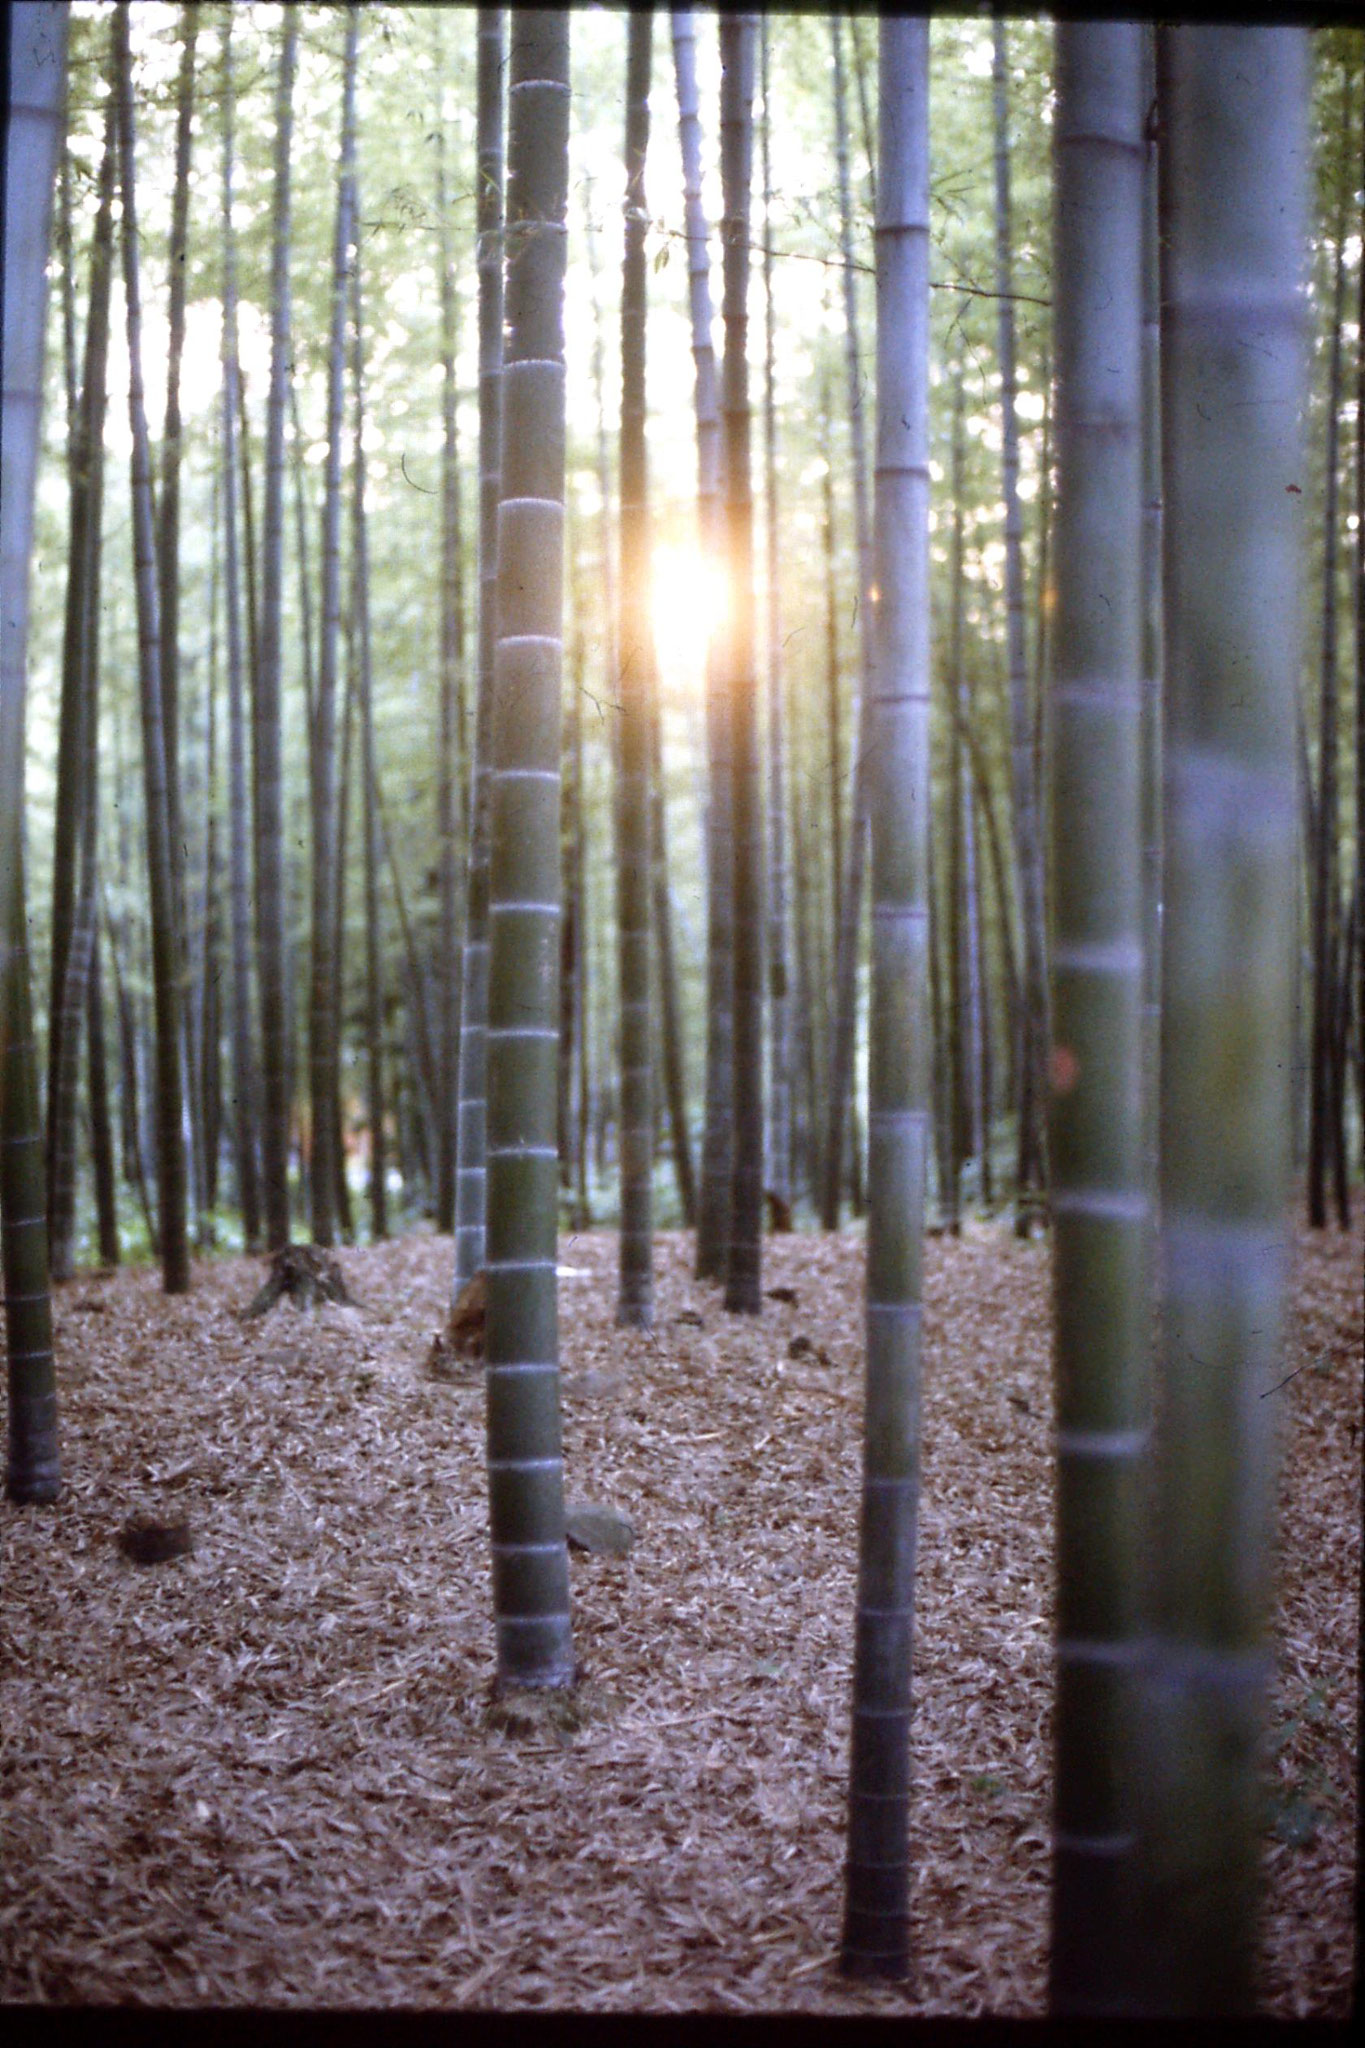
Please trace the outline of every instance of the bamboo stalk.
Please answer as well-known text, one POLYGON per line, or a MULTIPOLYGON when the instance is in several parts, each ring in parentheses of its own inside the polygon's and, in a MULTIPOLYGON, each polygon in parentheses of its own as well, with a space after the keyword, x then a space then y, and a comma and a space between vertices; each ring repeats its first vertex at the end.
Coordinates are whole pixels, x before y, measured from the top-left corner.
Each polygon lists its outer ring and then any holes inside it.
POLYGON ((5 146, 5 180, 2 393, 5 488, 0 497, 0 1260, 3 1264, 9 1406, 6 1488, 11 1501, 38 1503, 56 1499, 61 1480, 47 1257, 43 1146, 27 952, 24 874, 24 745, 31 560, 42 397, 46 264, 66 73, 67 8, 30 2, 11 7, 7 26, 9 122, 5 146))
POLYGON ((886 17, 880 28, 879 94, 881 110, 877 224, 877 391, 873 569, 875 650, 868 724, 872 887, 872 990, 869 1066, 869 1176, 864 1453, 854 1663, 847 1875, 841 1965, 845 1974, 897 1978, 908 1974, 910 1695, 919 1476, 923 1221, 930 1128, 928 1006, 929 707, 929 231, 928 22, 886 17))
POLYGON ((510 35, 505 339, 498 550, 498 619, 490 757, 490 936, 487 1050, 487 1444, 498 1682, 510 1686, 567 1686, 574 1676, 563 1499, 556 1286, 557 1182, 556 1111, 565 423, 563 309, 568 167, 569 17, 563 10, 517 10, 510 35))
POLYGON ((725 332, 721 398, 728 595, 724 671, 729 723, 733 850, 732 1149, 724 1298, 727 1311, 758 1314, 762 1308, 763 1025, 764 853, 754 645, 752 501, 747 336, 748 249, 753 130, 752 109, 756 16, 724 15, 720 19, 723 312, 725 332))
POLYGON ((483 1265, 485 1242, 486 1156, 486 1028, 488 989, 488 777, 497 598, 497 508, 500 491, 500 434, 503 304, 502 265, 503 179, 503 9, 482 7, 478 14, 476 175, 479 365, 479 557, 478 684, 469 804, 470 834, 459 1049, 453 1292, 457 1294, 483 1265))
POLYGON ((1274 1387, 1282 1378, 1287 1274, 1295 863, 1294 704, 1300 652, 1300 524, 1306 306, 1300 288, 1306 222, 1307 40, 1302 29, 1179 26, 1160 30, 1158 88, 1161 128, 1165 802, 1160 1255, 1162 1381, 1153 1526, 1156 1538, 1151 1645, 1142 1694, 1140 1999, 1145 2011, 1202 2014, 1247 2012, 1253 2004, 1260 1832, 1258 1754, 1268 1686, 1276 1468, 1274 1387))
POLYGON ((1143 170, 1140 27, 1127 23, 1066 23, 1055 29, 1054 232, 1057 499, 1054 561, 1047 607, 1052 623, 1048 753, 1052 914, 1049 1132, 1054 1253, 1057 1504, 1056 1722, 1050 2001, 1053 2012, 1092 2015, 1125 2009, 1135 1817, 1133 1752, 1139 1648, 1144 1475, 1149 1423, 1147 1249, 1141 1071, 1143 975, 1141 833, 1142 475, 1141 277, 1143 170))
POLYGON ((638 8, 627 16, 625 242, 621 292, 620 551, 621 612, 616 689, 618 703, 616 880, 621 1089, 619 1280, 616 1318, 619 1325, 653 1326, 652 1224, 653 1074, 650 951, 650 702, 657 680, 649 597, 649 515, 645 432, 646 418, 645 346, 647 305, 645 164, 649 133, 648 95, 652 50, 652 12, 638 8))

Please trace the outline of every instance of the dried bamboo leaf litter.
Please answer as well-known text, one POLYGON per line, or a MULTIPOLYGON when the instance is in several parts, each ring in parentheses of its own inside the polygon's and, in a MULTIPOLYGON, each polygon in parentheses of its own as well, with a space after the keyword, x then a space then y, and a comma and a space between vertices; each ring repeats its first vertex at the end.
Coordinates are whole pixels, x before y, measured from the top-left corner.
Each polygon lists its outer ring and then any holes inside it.
MULTIPOLYGON (((200 1265, 191 1297, 164 1298, 153 1270, 80 1278, 55 1294, 67 1488, 56 1509, 0 1509, 0 1998, 15 2001, 970 2014, 1042 2011, 1048 1925, 1051 1511, 1048 1251, 985 1225, 928 1246, 924 1472, 915 1681, 911 1985, 849 1985, 837 1976, 861 1399, 861 1244, 855 1236, 771 1239, 764 1280, 794 1293, 754 1319, 724 1316, 717 1287, 692 1281, 687 1240, 659 1239, 655 1330, 614 1329, 616 1239, 601 1232, 560 1240, 566 1482, 572 1497, 618 1508, 636 1531, 628 1556, 571 1556, 581 1714, 510 1728, 488 1712, 493 1653, 483 1467, 482 1371, 434 1381, 421 1365, 448 1303, 450 1240, 419 1236, 339 1255, 358 1303, 242 1321, 261 1269, 246 1259, 200 1265), (194 1553, 143 1571, 119 1554, 117 1534, 137 1514, 192 1526, 194 1553)), ((1262 2005, 1280 2016, 1345 2016, 1351 1965, 1362 1344, 1360 1234, 1300 1240, 1285 1419, 1278 1662, 1267 1783, 1262 2005)))

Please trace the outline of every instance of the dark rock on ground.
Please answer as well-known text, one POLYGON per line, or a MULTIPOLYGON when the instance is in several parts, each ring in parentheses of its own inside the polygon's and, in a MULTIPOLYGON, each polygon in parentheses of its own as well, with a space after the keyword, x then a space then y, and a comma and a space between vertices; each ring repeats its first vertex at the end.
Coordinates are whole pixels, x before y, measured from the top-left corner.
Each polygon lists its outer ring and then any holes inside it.
POLYGON ((194 1548, 188 1522, 184 1520, 168 1523, 146 1514, 139 1514, 130 1518, 116 1539, 120 1552, 133 1563, 140 1565, 152 1565, 166 1562, 192 1553, 194 1548))

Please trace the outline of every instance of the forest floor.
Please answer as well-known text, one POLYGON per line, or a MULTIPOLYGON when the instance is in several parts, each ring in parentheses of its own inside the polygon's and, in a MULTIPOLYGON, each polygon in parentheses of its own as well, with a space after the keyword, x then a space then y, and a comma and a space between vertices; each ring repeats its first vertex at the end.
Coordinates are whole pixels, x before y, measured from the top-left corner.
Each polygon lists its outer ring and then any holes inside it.
MULTIPOLYGON (((861 1240, 797 1235, 766 1241, 764 1286, 789 1290, 756 1320, 725 1316, 717 1287, 695 1283, 681 1234, 658 1240, 655 1331, 614 1329, 616 1239, 605 1232, 562 1238, 561 1327, 568 1496, 622 1509, 638 1534, 627 1558, 571 1553, 582 1726, 517 1733, 489 1712, 493 1670, 480 1367, 438 1381, 422 1365, 446 1303, 452 1244, 428 1234, 338 1255, 358 1305, 240 1319, 263 1277, 257 1261, 201 1262, 190 1297, 165 1299, 150 1269, 81 1277, 56 1292, 66 1489, 55 1509, 0 1509, 0 2001, 1026 2015, 1044 2010, 1050 1784, 1052 1500, 1048 1250, 982 1224, 927 1247, 923 1489, 915 1660, 912 1983, 852 1986, 838 1976, 861 1412, 861 1240), (135 1510, 189 1518, 194 1554, 148 1569, 126 1562, 114 1539, 135 1510)), ((1362 1373, 1360 1232, 1299 1238, 1287 1382, 1271 1395, 1284 1421, 1280 1600, 1267 1794, 1261 2008, 1277 2015, 1345 2016, 1350 1988, 1362 1373)))

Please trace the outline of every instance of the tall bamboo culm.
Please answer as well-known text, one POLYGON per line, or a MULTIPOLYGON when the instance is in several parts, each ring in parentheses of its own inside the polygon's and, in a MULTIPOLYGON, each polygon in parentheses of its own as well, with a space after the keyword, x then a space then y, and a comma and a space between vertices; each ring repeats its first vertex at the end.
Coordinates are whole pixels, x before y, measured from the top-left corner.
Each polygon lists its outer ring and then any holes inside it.
POLYGON ((557 1084, 565 401, 563 316, 569 123, 569 14, 562 10, 515 10, 512 15, 508 117, 505 324, 498 556, 498 633, 495 656, 490 763, 489 992, 487 1034, 487 1438, 498 1683, 513 1686, 567 1686, 574 1675, 565 1536, 557 1335, 557 1084))
POLYGON ((30 568, 42 398, 47 258, 66 73, 67 7, 23 0, 10 8, 2 33, 8 37, 8 126, 5 148, 4 269, 2 391, 4 474, 0 502, 0 1260, 3 1264, 8 1392, 7 1495, 16 1502, 51 1502, 60 1490, 57 1405, 48 1282, 44 1154, 31 1009, 24 874, 24 756, 30 568))
MULTIPOLYGON (((706 675, 707 793, 706 826, 707 904, 707 971, 705 1105, 698 1208, 696 1276, 716 1278, 723 1273, 729 1212, 732 1108, 732 848, 730 747, 720 634, 708 646, 706 675)), ((721 431, 712 323, 708 230, 702 195, 702 141, 696 75, 696 18, 691 8, 673 8, 671 16, 688 255, 697 452, 699 541, 704 555, 716 563, 722 546, 720 489, 721 431)))
POLYGON ((290 274, 291 198, 290 173, 294 87, 299 33, 297 5, 284 7, 276 94, 271 279, 271 360, 266 429, 259 655, 253 666, 253 810, 256 845, 256 913, 262 1058, 261 1180, 267 1247, 275 1250, 290 1241, 289 1161, 290 1027, 285 935, 286 930, 281 691, 282 657, 284 416, 292 338, 290 274))
POLYGON ((1141 298, 1143 168, 1140 26, 1063 22, 1055 35, 1054 208, 1056 503, 1050 602, 1052 648, 1048 750, 1052 919, 1050 1104, 1057 1413, 1057 1561, 1055 1769, 1050 1999, 1053 2012, 1098 2014, 1122 2009, 1125 1924, 1133 1851, 1133 1711, 1140 1645, 1141 1488, 1149 1411, 1141 1048, 1143 981, 1141 842, 1142 461, 1141 298))
MULTIPOLYGON (((1328 1175, 1334 1183, 1340 1226, 1349 1225, 1344 1108, 1344 1060, 1338 1057, 1337 1019, 1342 972, 1343 910, 1339 895, 1340 819, 1338 652, 1338 516, 1342 379, 1342 334, 1345 276, 1344 250, 1354 170, 1343 142, 1333 234, 1334 250, 1328 358, 1322 557, 1322 602, 1318 707, 1318 776, 1311 861, 1312 1003, 1309 1106, 1308 1219, 1313 1228, 1323 1228, 1328 1218, 1328 1175)), ((1338 112, 1344 139, 1351 130, 1350 73, 1343 66, 1338 112)))
POLYGON ((841 1963, 846 1975, 901 1977, 909 1970, 909 1749, 913 1606, 919 1485, 923 1226, 930 1123, 930 1046, 928 1005, 929 706, 930 702, 928 472, 929 240, 928 22, 888 17, 880 25, 880 131, 876 236, 876 445, 873 530, 874 639, 868 757, 872 884, 872 974, 869 1069, 869 1157, 864 1454, 854 1665, 846 1898, 841 1963))
POLYGON ((857 967, 864 898, 867 851, 867 706, 872 690, 873 633, 869 595, 872 583, 861 362, 853 239, 842 21, 837 12, 830 17, 845 335, 845 365, 856 543, 859 662, 846 862, 834 875, 836 909, 834 994, 821 1217, 824 1230, 838 1229, 842 1183, 847 1176, 856 1186, 857 1139, 852 1137, 853 1162, 848 1161, 853 1105, 850 1098, 857 1036, 857 967))
POLYGON ((334 223, 327 384, 327 433, 321 551, 322 591, 317 685, 311 729, 313 822, 311 983, 308 1029, 312 1146, 309 1177, 312 1233, 315 1244, 329 1247, 335 1237, 338 1121, 340 998, 335 911, 337 878, 336 708, 341 612, 341 494, 347 304, 356 212, 355 151, 355 89, 360 8, 352 3, 346 13, 340 150, 334 223))
POLYGON ((1159 31, 1165 656, 1164 892, 1159 1275, 1163 1311, 1152 1630, 1141 1704, 1139 2001, 1165 2014, 1246 2013, 1253 2002, 1260 1829, 1258 1759, 1269 1675, 1277 1381, 1282 1380, 1288 1229, 1296 827, 1294 708, 1300 657, 1300 535, 1307 306, 1300 293, 1306 229, 1307 37, 1299 28, 1181 26, 1159 31))
POLYGON ((764 867, 763 812, 757 726, 747 326, 756 16, 720 16, 723 315, 725 330, 721 398, 728 605, 724 636, 724 681, 729 725, 733 885, 732 1148, 724 1300, 729 1312, 761 1312, 763 1125, 763 1017, 764 867))
POLYGON ((1158 227, 1155 26, 1147 23, 1143 31, 1142 103, 1144 127, 1141 348, 1143 485, 1141 710, 1142 896, 1144 972, 1142 1072, 1144 1136, 1144 1179, 1149 1207, 1147 1231, 1148 1291, 1153 1284, 1158 1170, 1162 849, 1161 794, 1162 762, 1161 683, 1162 649, 1161 537, 1162 525, 1160 355, 1160 281, 1158 227))
POLYGON ((122 0, 114 15, 115 70, 129 384, 132 520, 155 1032, 155 1113, 160 1253, 166 1292, 188 1292, 191 1278, 187 1229, 187 1160, 183 1111, 180 970, 171 836, 164 698, 161 685, 159 592, 156 569, 151 464, 141 357, 142 327, 138 228, 136 208, 134 98, 127 0, 122 0))
MULTIPOLYGON (((437 782, 439 932, 436 959, 440 1019, 439 1048, 441 1097, 437 1117, 436 1228, 443 1232, 455 1229, 459 1088, 459 1029, 462 1011, 463 951, 458 919, 460 774, 468 749, 464 683, 464 597, 457 383, 458 313, 450 196, 446 170, 445 94, 441 84, 437 112, 437 206, 439 230, 442 383, 441 560, 439 760, 437 782)), ((436 13, 438 74, 445 79, 444 14, 436 13)))
MULTIPOLYGON (((353 421, 353 485, 351 618, 354 641, 354 684, 359 723, 362 790, 363 882, 366 969, 364 1010, 368 1076, 368 1120, 370 1136, 369 1190, 372 1240, 381 1241, 388 1235, 386 1117, 383 1033, 383 969, 379 925, 378 791, 376 761, 364 427, 364 336, 362 314, 362 260, 359 246, 353 251, 350 278, 353 421)), ((427 1061, 433 1088, 441 1071, 436 1053, 428 1051, 427 1061)))
POLYGON ((1048 1034, 1042 863, 1034 757, 1034 722, 1029 701, 1025 633, 1016 384, 1010 143, 1008 119, 1008 46, 1003 16, 994 19, 993 101, 995 134, 996 268, 1000 373, 1006 600, 1015 852, 1018 866, 1021 937, 1021 1004, 1017 1013, 1016 1088, 1018 1121, 1016 1232, 1028 1236, 1034 1213, 1044 1203, 1046 1178, 1043 1151, 1042 1061, 1048 1034))
POLYGON ((621 1064, 621 1215, 617 1322, 645 1328, 653 1323, 652 1225, 653 1095, 650 970, 650 711, 657 680, 649 596, 649 521, 647 491, 645 354, 647 305, 645 167, 649 130, 649 98, 653 13, 641 7, 627 15, 625 246, 621 306, 620 563, 621 620, 618 647, 619 738, 617 752, 617 907, 621 1064))
POLYGON ((232 214, 233 196, 235 86, 231 46, 232 16, 226 12, 221 23, 222 189, 222 482, 224 531, 224 597, 228 669, 229 763, 229 843, 232 986, 230 1017, 233 1087, 233 1142, 238 1200, 247 1250, 256 1251, 260 1232, 260 1193, 257 1154, 257 1088, 254 1047, 248 846, 249 801, 244 683, 245 662, 239 564, 237 422, 240 386, 235 239, 232 214))
POLYGON ((99 207, 92 239, 91 276, 80 403, 73 422, 70 461, 70 520, 53 852, 53 893, 48 1043, 47 1153, 49 1255, 53 1280, 70 1278, 75 1263, 77 1117, 80 1038, 93 936, 93 832, 86 773, 97 726, 99 586, 110 301, 113 264, 113 195, 116 152, 113 97, 106 103, 104 151, 99 176, 99 207))
POLYGON ((764 223, 763 272, 765 312, 764 335, 764 473, 766 601, 766 701, 768 748, 768 888, 769 1090, 767 1187, 780 1203, 790 1206, 792 1195, 792 1085, 793 1041, 788 950, 788 889, 784 691, 781 649, 780 539, 778 505, 773 278, 770 71, 770 18, 764 13, 760 25, 764 223))
POLYGON ((485 1242, 486 1154, 486 1027, 488 992, 488 773, 497 599, 497 530, 499 489, 503 306, 502 256, 504 10, 485 6, 478 12, 476 177, 479 367, 479 598, 477 648, 477 691, 469 805, 470 845, 458 1053, 454 1293, 468 1283, 483 1265, 485 1242))

